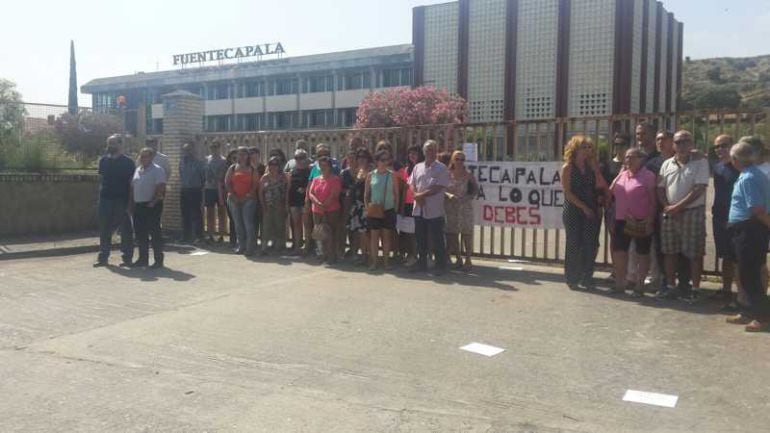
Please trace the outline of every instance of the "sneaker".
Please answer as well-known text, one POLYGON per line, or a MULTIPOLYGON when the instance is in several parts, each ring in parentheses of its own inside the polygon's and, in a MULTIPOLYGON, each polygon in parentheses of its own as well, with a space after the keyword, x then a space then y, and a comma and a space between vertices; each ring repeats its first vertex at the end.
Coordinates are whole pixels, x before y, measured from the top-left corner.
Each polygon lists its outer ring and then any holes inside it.
POLYGON ((146 261, 142 261, 138 260, 136 261, 129 266, 132 268, 139 268, 146 267, 150 264, 146 261))
POLYGON ((754 320, 746 326, 744 331, 748 332, 770 332, 770 322, 762 322, 754 320))
POLYGON ((164 268, 164 265, 162 261, 156 261, 150 267, 150 269, 160 269, 164 268))
POLYGON ((104 267, 108 266, 108 262, 105 260, 98 260, 91 266, 94 268, 104 267))
POLYGON ((417 260, 416 257, 408 257, 410 258, 406 261, 406 265, 409 269, 417 264, 417 260))

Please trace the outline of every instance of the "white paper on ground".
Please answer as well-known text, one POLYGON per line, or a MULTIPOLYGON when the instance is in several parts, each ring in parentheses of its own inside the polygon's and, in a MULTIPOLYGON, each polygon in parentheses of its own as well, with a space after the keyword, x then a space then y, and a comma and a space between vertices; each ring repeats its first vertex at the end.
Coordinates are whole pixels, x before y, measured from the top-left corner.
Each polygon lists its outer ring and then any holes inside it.
POLYGON ((514 259, 510 259, 509 258, 508 263, 515 264, 523 264, 530 263, 529 261, 523 260, 514 259))
POLYGON ((678 396, 655 393, 632 390, 627 390, 623 398, 623 401, 633 402, 658 406, 671 408, 675 407, 678 401, 678 396))
POLYGON ((505 349, 500 348, 480 343, 475 343, 475 342, 459 348, 462 350, 483 355, 489 357, 491 357, 503 352, 505 349))
POLYGON ((209 254, 209 252, 207 251, 196 251, 188 255, 193 256, 201 256, 209 254))
POLYGON ((524 271, 524 268, 522 267, 500 267, 499 269, 503 270, 518 271, 524 271))

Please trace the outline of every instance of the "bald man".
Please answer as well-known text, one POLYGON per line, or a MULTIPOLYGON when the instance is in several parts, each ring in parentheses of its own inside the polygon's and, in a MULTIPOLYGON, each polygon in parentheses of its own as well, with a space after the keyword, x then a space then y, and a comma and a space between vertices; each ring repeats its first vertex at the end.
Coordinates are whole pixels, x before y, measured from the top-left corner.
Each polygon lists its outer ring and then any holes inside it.
POLYGON ((661 231, 661 245, 665 260, 666 287, 657 295, 661 298, 672 298, 678 294, 686 301, 694 302, 698 299, 705 246, 705 217, 706 191, 710 178, 709 166, 707 160, 693 157, 694 140, 690 132, 683 130, 674 134, 674 157, 665 161, 661 167, 658 183, 658 196, 663 208, 661 231), (693 288, 682 293, 676 293, 675 277, 678 254, 682 254, 689 259, 693 288))

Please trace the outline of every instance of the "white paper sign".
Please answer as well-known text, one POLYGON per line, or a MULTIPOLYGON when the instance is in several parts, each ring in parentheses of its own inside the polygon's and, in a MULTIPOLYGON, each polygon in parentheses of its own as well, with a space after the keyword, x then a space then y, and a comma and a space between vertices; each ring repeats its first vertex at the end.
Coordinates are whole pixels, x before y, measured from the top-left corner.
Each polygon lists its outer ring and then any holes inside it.
POLYGON ((489 357, 491 357, 503 352, 505 349, 500 348, 480 343, 472 343, 467 345, 460 348, 462 350, 483 355, 489 357))
POLYGON ((207 251, 197 251, 190 254, 188 255, 193 256, 201 256, 209 254, 209 252, 207 251))
POLYGON ((674 408, 678 401, 678 396, 647 392, 632 390, 627 390, 623 398, 624 401, 639 403, 670 408, 674 408))
POLYGON ((478 161, 477 149, 478 147, 476 143, 464 143, 462 147, 466 158, 466 162, 474 162, 478 161))
POLYGON ((560 175, 561 162, 523 162, 513 161, 488 162, 483 161, 467 164, 480 186, 479 194, 474 203, 475 221, 477 225, 506 227, 543 228, 563 228, 562 219, 564 196, 560 175))

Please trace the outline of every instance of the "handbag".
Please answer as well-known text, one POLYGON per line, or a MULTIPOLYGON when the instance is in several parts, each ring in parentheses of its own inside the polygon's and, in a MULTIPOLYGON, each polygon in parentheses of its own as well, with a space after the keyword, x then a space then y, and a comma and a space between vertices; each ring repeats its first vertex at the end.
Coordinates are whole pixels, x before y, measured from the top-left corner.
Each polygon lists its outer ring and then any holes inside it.
MULTIPOLYGON (((365 212, 367 218, 378 219, 383 219, 385 216, 385 209, 383 204, 371 202, 367 204, 365 212)), ((387 178, 383 188, 384 192, 383 197, 386 197, 387 193, 387 186, 390 180, 390 174, 387 178)))
POLYGON ((623 231, 623 234, 629 237, 634 238, 643 238, 647 236, 647 221, 643 219, 626 218, 623 231))
POLYGON ((331 234, 331 227, 326 221, 326 216, 324 215, 320 223, 315 224, 311 235, 313 239, 319 242, 324 242, 330 238, 331 234))

